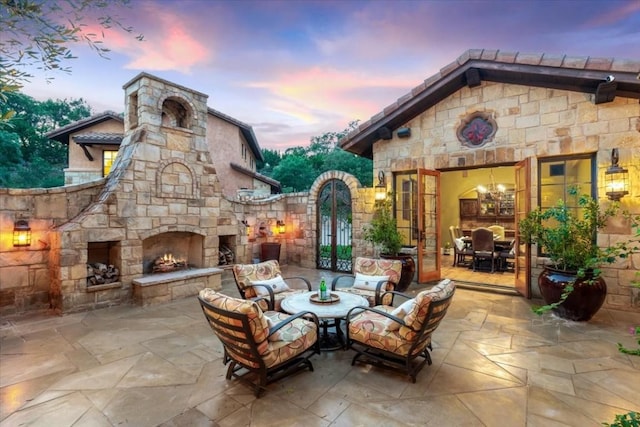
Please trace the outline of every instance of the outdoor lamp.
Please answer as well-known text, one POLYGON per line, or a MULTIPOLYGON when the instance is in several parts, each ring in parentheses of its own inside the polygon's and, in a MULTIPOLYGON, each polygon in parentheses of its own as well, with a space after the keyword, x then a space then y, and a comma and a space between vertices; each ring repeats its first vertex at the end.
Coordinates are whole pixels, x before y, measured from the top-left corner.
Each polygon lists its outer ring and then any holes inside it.
POLYGON ((13 238, 13 246, 18 247, 31 246, 31 230, 28 221, 24 220, 19 220, 14 223, 13 238))
POLYGON ((277 223, 276 223, 279 235, 280 234, 284 234, 286 230, 285 224, 284 221, 280 220, 277 220, 277 223))
POLYGON ((628 180, 628 170, 618 165, 619 157, 618 148, 613 148, 611 155, 611 164, 605 172, 605 188, 607 197, 613 201, 619 201, 623 196, 628 194, 629 183, 628 180))
POLYGON ((385 175, 384 171, 380 170, 378 174, 378 178, 379 182, 378 183, 375 187, 375 200, 378 201, 382 201, 386 199, 386 182, 385 175))

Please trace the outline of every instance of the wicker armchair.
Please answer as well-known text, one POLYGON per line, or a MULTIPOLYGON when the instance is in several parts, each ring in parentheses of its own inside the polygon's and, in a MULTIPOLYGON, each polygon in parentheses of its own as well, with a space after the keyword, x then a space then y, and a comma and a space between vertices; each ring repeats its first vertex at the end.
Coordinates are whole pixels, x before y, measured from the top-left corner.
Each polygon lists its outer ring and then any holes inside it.
POLYGON ((407 374, 415 384, 418 372, 427 364, 431 365, 432 361, 429 352, 432 348, 432 335, 444 317, 455 293, 455 282, 445 279, 431 289, 420 292, 415 298, 394 291, 393 293, 406 299, 402 305, 395 307, 382 305, 370 308, 358 307, 348 312, 346 324, 348 348, 355 350, 356 354, 352 360, 352 365, 359 361, 388 369, 399 370, 407 374))
POLYGON ((227 381, 236 378, 241 380, 253 388, 258 398, 265 389, 267 385, 293 373, 307 368, 313 372, 313 367, 309 359, 313 354, 320 353, 318 338, 318 318, 311 312, 301 312, 292 316, 272 311, 263 312, 256 302, 230 297, 206 288, 200 292, 198 299, 206 319, 215 334, 223 344, 224 350, 223 363, 229 364, 226 376, 227 381))

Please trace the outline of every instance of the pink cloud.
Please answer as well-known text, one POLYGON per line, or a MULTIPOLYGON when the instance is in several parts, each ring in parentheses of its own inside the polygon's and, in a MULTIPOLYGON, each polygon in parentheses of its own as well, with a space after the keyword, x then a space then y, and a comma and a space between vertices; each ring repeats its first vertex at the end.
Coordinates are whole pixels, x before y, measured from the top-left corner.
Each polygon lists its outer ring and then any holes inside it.
POLYGON ((367 118, 381 108, 380 100, 355 95, 360 91, 375 89, 391 89, 399 93, 403 90, 407 91, 419 82, 413 76, 388 76, 382 77, 351 70, 343 71, 334 68, 312 67, 295 72, 276 75, 273 80, 252 83, 248 86, 267 89, 270 95, 267 100, 267 105, 271 110, 279 112, 307 123, 316 122, 319 112, 336 117, 340 117, 350 120, 357 118, 367 118))

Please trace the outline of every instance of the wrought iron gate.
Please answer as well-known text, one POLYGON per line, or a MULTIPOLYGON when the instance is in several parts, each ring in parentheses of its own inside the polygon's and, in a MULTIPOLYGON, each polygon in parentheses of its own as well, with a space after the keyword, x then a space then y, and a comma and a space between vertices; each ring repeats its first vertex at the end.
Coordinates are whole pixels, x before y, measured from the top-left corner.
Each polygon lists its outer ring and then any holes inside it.
POLYGON ((343 181, 336 179, 331 179, 322 186, 319 192, 317 211, 317 234, 317 268, 345 272, 351 272, 352 266, 352 214, 351 197, 349 189, 343 181))

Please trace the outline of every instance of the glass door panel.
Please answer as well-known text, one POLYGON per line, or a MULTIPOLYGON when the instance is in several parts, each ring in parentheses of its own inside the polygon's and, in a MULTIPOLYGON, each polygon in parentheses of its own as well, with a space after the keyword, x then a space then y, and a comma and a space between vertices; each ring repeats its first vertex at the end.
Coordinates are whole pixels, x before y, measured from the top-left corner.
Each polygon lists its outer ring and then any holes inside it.
POLYGON ((439 249, 441 245, 439 208, 440 204, 439 196, 440 182, 440 173, 435 171, 420 169, 418 171, 418 227, 419 233, 418 256, 418 282, 423 283, 429 281, 439 280, 441 275, 440 268, 441 259, 439 249))

